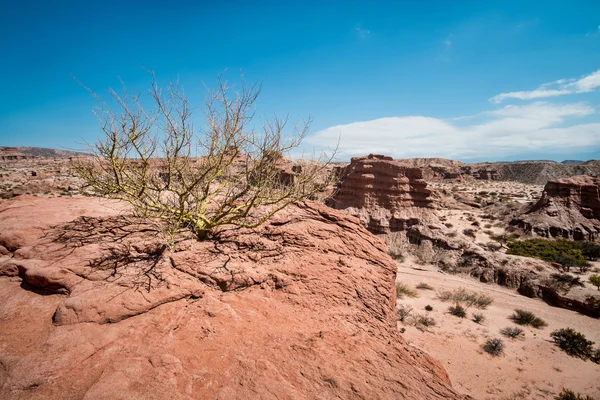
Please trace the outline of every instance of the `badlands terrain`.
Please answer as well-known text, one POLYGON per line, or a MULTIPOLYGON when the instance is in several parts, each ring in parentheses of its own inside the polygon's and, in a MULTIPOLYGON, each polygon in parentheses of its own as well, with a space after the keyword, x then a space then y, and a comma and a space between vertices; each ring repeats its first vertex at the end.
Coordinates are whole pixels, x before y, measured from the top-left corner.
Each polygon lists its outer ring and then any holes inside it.
POLYGON ((0 398, 35 399, 49 398, 124 399, 142 398, 387 399, 553 399, 564 387, 600 399, 600 365, 567 355, 552 343, 550 331, 570 327, 600 345, 599 307, 588 299, 600 294, 587 278, 600 270, 598 261, 583 272, 574 267, 568 272, 585 285, 564 285, 552 277, 563 272, 559 264, 507 253, 507 236, 519 241, 531 237, 597 240, 600 232, 599 161, 563 164, 548 162, 465 164, 443 159, 394 160, 384 156, 365 156, 334 166, 341 177, 326 204, 309 202, 290 207, 257 230, 225 230, 217 242, 181 241, 172 251, 162 246, 151 223, 130 218, 125 205, 96 198, 71 171, 69 158, 77 155, 9 149, 0 153, 0 398), (484 308, 467 307, 465 319, 450 314, 442 293, 462 290, 487 295, 492 302, 484 308), (548 324, 540 329, 516 325, 510 318, 517 308, 532 312, 548 324), (487 339, 502 338, 505 350, 495 357, 482 350, 487 339), (524 332, 513 340, 500 334, 500 329, 520 326, 524 332), (479 313, 485 318, 476 324, 472 315, 479 313))

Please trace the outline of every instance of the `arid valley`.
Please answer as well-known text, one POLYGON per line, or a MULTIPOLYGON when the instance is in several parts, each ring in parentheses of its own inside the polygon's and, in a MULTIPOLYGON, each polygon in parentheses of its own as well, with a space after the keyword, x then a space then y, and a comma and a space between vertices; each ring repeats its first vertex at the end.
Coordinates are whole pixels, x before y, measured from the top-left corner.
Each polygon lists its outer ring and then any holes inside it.
MULTIPOLYGON (((600 262, 591 260, 582 268, 534 258, 511 254, 512 243, 531 239, 597 241, 600 230, 599 180, 579 174, 599 175, 597 160, 576 166, 545 162, 527 162, 509 178, 504 164, 469 165, 441 159, 394 160, 390 157, 369 155, 331 166, 340 176, 325 198, 291 206, 258 229, 225 230, 217 241, 183 240, 170 249, 162 248, 153 225, 129 216, 128 205, 95 197, 73 173, 72 160, 86 155, 51 153, 35 155, 16 149, 3 149, 0 164, 0 300, 0 398, 182 398, 316 398, 371 399, 404 398, 547 399, 557 395, 565 388, 596 398, 600 395, 600 365, 586 358, 570 356, 553 342, 550 332, 569 327, 600 345, 599 291, 588 279, 600 271, 600 262), (545 323, 539 327, 516 323, 515 310, 526 310, 545 323), (489 339, 500 339, 504 347, 496 355, 484 350, 489 339), (501 332, 513 327, 513 339, 501 332)), ((286 161, 281 174, 294 174, 293 161, 286 161)))

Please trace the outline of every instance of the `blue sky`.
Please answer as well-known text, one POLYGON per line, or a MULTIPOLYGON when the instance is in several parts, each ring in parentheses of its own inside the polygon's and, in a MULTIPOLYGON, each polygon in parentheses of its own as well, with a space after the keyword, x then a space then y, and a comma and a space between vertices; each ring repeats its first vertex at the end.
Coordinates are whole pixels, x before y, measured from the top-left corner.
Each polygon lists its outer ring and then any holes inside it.
POLYGON ((146 1, 4 1, 0 15, 1 59, 0 144, 79 149, 85 141, 93 142, 100 132, 92 111, 97 102, 74 80, 73 76, 103 96, 111 86, 118 89, 120 76, 130 89, 146 92, 150 79, 142 67, 154 70, 160 82, 178 76, 192 102, 200 103, 205 93, 203 83, 212 86, 218 74, 227 68, 227 79, 236 80, 241 69, 248 81, 262 80, 263 90, 258 103, 258 116, 289 115, 294 121, 313 117, 311 134, 305 141, 303 150, 329 148, 341 138, 338 159, 375 152, 401 157, 445 157, 468 161, 530 159, 600 158, 600 1, 541 1, 266 1, 172 2, 146 1))

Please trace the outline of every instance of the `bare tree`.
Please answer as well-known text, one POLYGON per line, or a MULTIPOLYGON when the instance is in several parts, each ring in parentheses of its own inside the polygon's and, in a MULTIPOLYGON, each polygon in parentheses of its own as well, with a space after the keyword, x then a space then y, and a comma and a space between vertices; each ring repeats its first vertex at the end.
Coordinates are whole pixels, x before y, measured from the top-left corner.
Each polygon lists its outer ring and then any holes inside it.
POLYGON ((128 201, 137 215, 158 220, 172 232, 182 229, 190 229, 200 240, 209 237, 218 226, 229 225, 252 228, 260 225, 276 213, 296 201, 308 198, 325 189, 332 179, 328 166, 336 151, 329 156, 322 155, 318 161, 298 161, 292 172, 284 157, 289 151, 298 147, 308 131, 310 122, 289 127, 288 119, 275 118, 260 124, 254 124, 255 104, 261 89, 259 85, 249 87, 242 81, 240 88, 231 95, 231 87, 219 76, 217 89, 208 93, 204 109, 204 123, 198 127, 194 125, 192 109, 180 85, 171 81, 163 94, 153 74, 148 100, 152 105, 151 109, 144 105, 138 94, 130 94, 124 86, 121 94, 111 89, 110 94, 116 105, 116 112, 101 97, 90 91, 101 104, 95 113, 104 134, 103 138, 89 148, 94 157, 77 160, 75 167, 78 174, 101 196, 128 201))

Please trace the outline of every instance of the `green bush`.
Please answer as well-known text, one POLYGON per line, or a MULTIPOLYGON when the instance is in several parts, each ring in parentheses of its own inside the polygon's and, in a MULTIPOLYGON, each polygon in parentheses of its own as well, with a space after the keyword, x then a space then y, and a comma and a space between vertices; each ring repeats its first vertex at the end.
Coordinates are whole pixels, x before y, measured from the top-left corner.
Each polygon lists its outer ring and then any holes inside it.
POLYGON ((558 240, 536 239, 531 239, 520 241, 516 241, 509 239, 508 244, 508 249, 507 254, 523 256, 541 259, 547 261, 561 263, 568 271, 572 265, 583 266, 587 265, 582 248, 580 243, 574 241, 563 239, 558 240))
POLYGON ((590 282, 591 283, 595 286, 596 286, 599 291, 600 289, 600 275, 594 274, 588 278, 590 282))
POLYGON ((519 309, 516 309, 514 314, 509 318, 519 325, 528 325, 538 329, 547 326, 546 322, 531 312, 519 309))
POLYGON ((584 334, 577 332, 570 328, 562 328, 551 333, 551 336, 555 343, 564 351, 571 356, 586 359, 591 358, 593 354, 593 347, 594 342, 587 340, 584 334))
POLYGON ((498 356, 503 352, 504 346, 502 340, 498 338, 493 338, 495 339, 488 339, 484 345, 483 346, 484 351, 494 356, 498 356))
POLYGON ((453 305, 455 306, 450 306, 448 309, 449 313, 460 318, 465 318, 466 316, 466 312, 465 308, 462 305, 458 304, 453 305))

